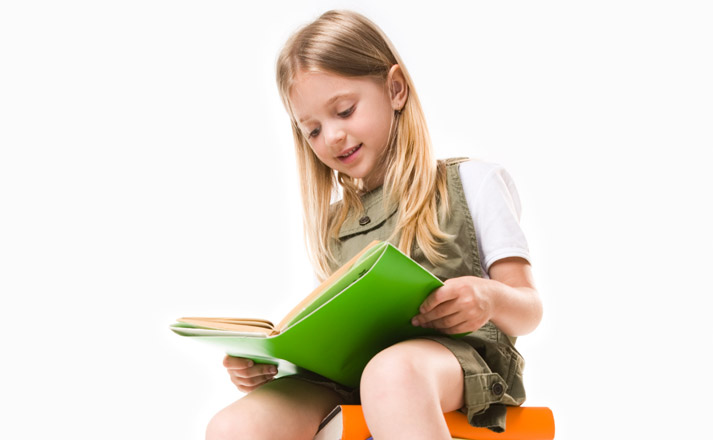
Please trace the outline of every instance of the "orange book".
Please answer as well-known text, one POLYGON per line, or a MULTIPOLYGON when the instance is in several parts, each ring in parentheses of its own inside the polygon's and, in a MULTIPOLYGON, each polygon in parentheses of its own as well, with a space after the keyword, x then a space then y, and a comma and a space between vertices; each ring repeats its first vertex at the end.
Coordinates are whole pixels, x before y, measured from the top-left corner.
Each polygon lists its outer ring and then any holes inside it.
MULTIPOLYGON (((547 407, 508 407, 506 417, 506 430, 502 433, 497 433, 485 428, 477 428, 469 425, 465 414, 456 411, 443 414, 452 437, 459 439, 484 440, 554 440, 555 430, 553 412, 547 407)), ((360 405, 339 405, 324 419, 314 440, 367 440, 370 436, 360 405)))

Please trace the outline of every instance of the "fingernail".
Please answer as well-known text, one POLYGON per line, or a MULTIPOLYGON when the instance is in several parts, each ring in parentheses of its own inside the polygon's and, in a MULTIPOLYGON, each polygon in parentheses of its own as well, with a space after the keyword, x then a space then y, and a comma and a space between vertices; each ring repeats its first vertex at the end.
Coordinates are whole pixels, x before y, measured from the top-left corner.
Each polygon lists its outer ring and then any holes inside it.
POLYGON ((248 362, 248 367, 252 367, 254 364, 255 363, 251 360, 249 361, 248 362))
POLYGON ((419 326, 419 321, 416 317, 412 318, 411 322, 413 326, 419 326))

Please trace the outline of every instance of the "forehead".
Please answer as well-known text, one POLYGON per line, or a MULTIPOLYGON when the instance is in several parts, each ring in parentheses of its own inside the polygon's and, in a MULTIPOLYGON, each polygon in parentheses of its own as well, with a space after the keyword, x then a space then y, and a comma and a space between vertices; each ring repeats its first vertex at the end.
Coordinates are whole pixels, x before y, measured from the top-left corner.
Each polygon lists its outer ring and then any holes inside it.
POLYGON ((319 71, 309 71, 307 72, 299 72, 295 77, 290 92, 290 100, 295 119, 299 122, 303 122, 313 117, 318 113, 326 109, 341 98, 357 97, 362 98, 382 97, 387 95, 381 81, 377 78, 371 77, 347 77, 332 73, 319 71))

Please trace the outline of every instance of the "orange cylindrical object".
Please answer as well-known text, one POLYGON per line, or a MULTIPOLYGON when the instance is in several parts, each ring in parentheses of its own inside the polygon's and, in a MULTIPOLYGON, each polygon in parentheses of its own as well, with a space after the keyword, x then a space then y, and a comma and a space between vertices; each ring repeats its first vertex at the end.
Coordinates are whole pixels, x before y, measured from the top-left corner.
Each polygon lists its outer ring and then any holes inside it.
MULTIPOLYGON (((443 414, 452 436, 467 439, 480 440, 554 440, 555 430, 553 412, 548 407, 508 407, 506 417, 506 430, 501 433, 496 433, 486 428, 477 428, 469 425, 465 414, 456 411, 443 414)), ((341 405, 343 429, 342 440, 366 440, 370 435, 360 405, 341 405)))

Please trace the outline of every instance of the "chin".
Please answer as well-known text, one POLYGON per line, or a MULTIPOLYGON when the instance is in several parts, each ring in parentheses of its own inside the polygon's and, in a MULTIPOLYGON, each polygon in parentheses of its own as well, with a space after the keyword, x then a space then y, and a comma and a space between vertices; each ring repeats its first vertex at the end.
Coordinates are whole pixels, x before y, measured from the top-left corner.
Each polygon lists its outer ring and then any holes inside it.
POLYGON ((342 168, 340 172, 347 175, 352 178, 355 179, 362 179, 366 177, 367 177, 368 173, 366 173, 359 169, 349 169, 347 166, 345 170, 344 167, 339 167, 342 168))

